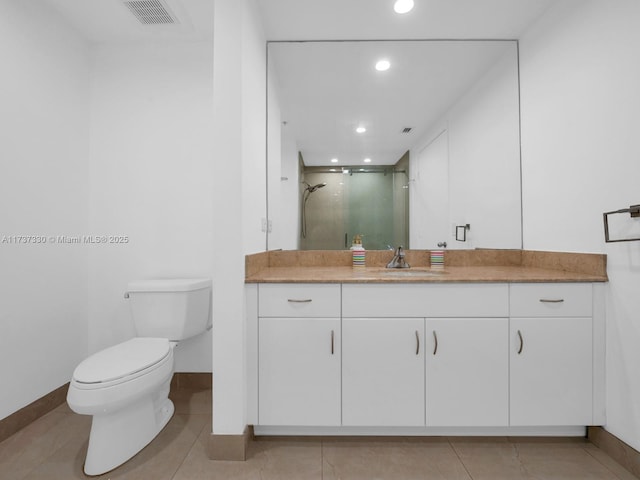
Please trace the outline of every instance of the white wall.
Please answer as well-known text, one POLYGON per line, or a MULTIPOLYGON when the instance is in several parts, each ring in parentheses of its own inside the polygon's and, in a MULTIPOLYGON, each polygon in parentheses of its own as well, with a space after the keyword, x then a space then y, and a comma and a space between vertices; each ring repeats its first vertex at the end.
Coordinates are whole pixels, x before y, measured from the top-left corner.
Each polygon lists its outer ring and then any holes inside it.
POLYGON ((298 148, 295 136, 291 128, 282 122, 287 120, 282 118, 279 100, 277 80, 273 67, 268 71, 268 116, 267 120, 268 142, 268 152, 269 218, 272 224, 272 228, 268 238, 268 250, 280 249, 287 250, 298 249, 300 245, 300 206, 301 202, 300 185, 300 171, 298 157, 298 148))
POLYGON ((261 219, 265 214, 266 182, 266 161, 265 110, 266 98, 264 41, 253 0, 216 0, 214 19, 214 52, 213 101, 214 121, 212 133, 215 165, 224 165, 226 176, 214 176, 213 193, 214 209, 212 218, 217 232, 214 236, 212 265, 214 286, 213 321, 213 434, 241 434, 246 426, 246 362, 244 282, 244 254, 265 250, 265 236, 261 231, 261 219))
MULTIPOLYGON (((301 211, 301 176, 299 160, 299 149, 295 138, 291 130, 286 127, 282 129, 281 144, 282 151, 281 164, 281 176, 287 180, 277 179, 280 186, 281 203, 279 231, 281 243, 278 248, 287 249, 298 249, 300 245, 301 211)), ((273 249, 270 244, 269 249, 273 249)))
POLYGON ((87 137, 89 76, 89 47, 59 17, 40 2, 20 2, 0 0, 0 55, 3 73, 0 77, 0 323, 0 379, 3 385, 0 400, 1 419, 67 382, 78 362, 86 355, 87 318, 87 296, 86 275, 88 248, 78 244, 56 244, 47 237, 62 235, 73 236, 87 234, 87 206, 88 146, 87 137), (43 235, 47 240, 46 244, 13 244, 8 237, 17 235, 43 235))
POLYGON ((640 49, 640 3, 635 0, 587 0, 557 3, 521 40, 522 141, 523 171, 524 249, 606 253, 608 257, 607 314, 607 430, 635 448, 640 450, 640 348, 640 242, 605 244, 601 213, 639 203, 638 179, 640 175, 640 144, 637 140, 640 129, 640 64, 637 60, 640 49))
POLYGON ((520 248, 522 244, 521 236, 520 175, 519 157, 517 53, 515 43, 507 54, 473 85, 442 118, 435 122, 434 127, 411 151, 411 163, 410 174, 414 181, 409 185, 412 190, 410 244, 412 248, 436 248, 432 240, 425 243, 425 239, 447 240, 448 248, 520 248), (429 197, 424 190, 431 180, 420 177, 420 152, 444 131, 448 131, 448 147, 449 229, 434 235, 424 234, 423 230, 429 230, 429 208, 420 200, 429 197), (453 225, 470 224, 466 242, 456 242, 453 225))
MULTIPOLYGON (((438 244, 446 241, 450 250, 457 247, 451 236, 451 226, 449 191, 449 136, 446 127, 441 128, 445 128, 433 138, 423 147, 414 149, 411 153, 410 182, 410 211, 411 219, 409 232, 410 236, 410 246, 414 249, 433 249, 440 248, 438 244)), ((461 245, 468 246, 468 242, 461 245)))
POLYGON ((241 38, 241 109, 242 121, 241 125, 243 140, 241 147, 242 175, 242 185, 243 247, 246 254, 264 251, 266 246, 266 232, 262 232, 262 219, 267 217, 266 196, 266 134, 265 130, 266 112, 266 42, 262 29, 256 6, 252 0, 243 2, 241 38))
POLYGON ((283 151, 285 138, 284 136, 288 129, 282 125, 281 111, 275 73, 272 69, 268 69, 267 114, 266 124, 267 130, 267 150, 268 166, 267 170, 268 198, 268 213, 271 229, 268 233, 268 249, 273 250, 281 248, 285 240, 284 236, 283 221, 287 210, 283 208, 285 200, 281 186, 281 179, 284 174, 283 172, 285 156, 283 151))
MULTIPOLYGON (((135 333, 127 302, 123 297, 128 282, 136 279, 179 276, 211 277, 214 235, 220 235, 220 230, 214 228, 212 221, 215 206, 213 200, 214 177, 227 175, 224 161, 214 162, 212 142, 213 118, 212 108, 213 50, 211 42, 168 42, 95 46, 91 76, 91 98, 89 231, 96 235, 126 235, 128 243, 96 246, 89 250, 89 349, 90 353, 132 337, 135 333)), ((175 351, 176 371, 211 371, 211 337, 209 333, 181 343, 175 351)), ((230 176, 226 181, 238 183, 237 177, 230 176)))

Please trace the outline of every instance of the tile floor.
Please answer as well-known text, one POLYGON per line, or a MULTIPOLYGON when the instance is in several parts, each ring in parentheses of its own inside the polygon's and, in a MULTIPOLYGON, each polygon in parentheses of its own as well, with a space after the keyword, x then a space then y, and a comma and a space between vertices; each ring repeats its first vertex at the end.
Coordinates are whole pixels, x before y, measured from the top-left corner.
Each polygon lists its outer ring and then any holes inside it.
MULTIPOLYGON (((293 480, 376 480, 518 480, 523 479, 548 480, 632 480, 636 478, 596 447, 584 440, 510 439, 437 438, 424 440, 408 439, 395 439, 391 441, 276 439, 252 441, 248 460, 244 462, 211 461, 207 458, 206 449, 211 423, 211 390, 191 389, 172 394, 176 409, 173 419, 153 442, 126 464, 105 475, 90 478, 162 480, 267 480, 274 479, 293 480)), ((82 468, 90 426, 90 417, 75 414, 62 405, 0 444, 0 480, 62 480, 85 479, 82 468)))

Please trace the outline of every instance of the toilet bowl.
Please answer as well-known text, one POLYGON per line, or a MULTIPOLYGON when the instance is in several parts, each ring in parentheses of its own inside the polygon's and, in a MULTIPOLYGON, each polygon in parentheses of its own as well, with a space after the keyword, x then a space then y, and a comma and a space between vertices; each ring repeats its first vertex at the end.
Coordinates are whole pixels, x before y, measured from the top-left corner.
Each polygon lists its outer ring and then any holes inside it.
POLYGON ((167 339, 157 338, 135 338, 104 350, 84 360, 76 369, 70 384, 67 400, 71 409, 77 413, 93 416, 89 445, 85 466, 85 474, 96 475, 108 471, 125 462, 148 444, 162 429, 170 419, 174 411, 173 403, 168 399, 169 387, 173 372, 173 348, 167 339))
POLYGON ((154 336, 136 337, 96 353, 79 364, 73 373, 67 396, 67 403, 74 412, 93 416, 84 470, 87 475, 97 475, 110 471, 130 459, 156 437, 174 414, 174 405, 168 397, 173 370, 173 351, 178 341, 205 332, 209 324, 210 298, 210 280, 156 280, 131 284, 126 298, 130 299, 137 333, 170 334, 173 338, 154 336))

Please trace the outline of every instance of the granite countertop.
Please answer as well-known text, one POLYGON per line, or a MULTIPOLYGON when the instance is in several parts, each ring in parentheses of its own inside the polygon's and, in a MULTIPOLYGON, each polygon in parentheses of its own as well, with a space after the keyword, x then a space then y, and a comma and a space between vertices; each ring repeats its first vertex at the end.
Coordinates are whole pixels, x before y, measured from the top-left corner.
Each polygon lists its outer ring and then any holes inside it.
POLYGON ((271 266, 247 276, 245 283, 449 283, 453 282, 464 283, 515 283, 570 282, 606 282, 608 276, 596 273, 583 273, 527 266, 450 266, 443 269, 432 269, 428 267, 414 267, 407 269, 387 269, 383 267, 319 266, 271 266))
POLYGON ((384 268, 394 254, 389 251, 366 251, 366 267, 353 267, 351 251, 325 251, 275 250, 245 256, 245 283, 460 283, 604 282, 608 281, 606 267, 606 255, 600 254, 511 250, 476 249, 472 250, 450 250, 445 252, 445 269, 431 269, 430 264, 430 250, 406 250, 406 260, 412 267, 408 269, 390 269, 384 268))

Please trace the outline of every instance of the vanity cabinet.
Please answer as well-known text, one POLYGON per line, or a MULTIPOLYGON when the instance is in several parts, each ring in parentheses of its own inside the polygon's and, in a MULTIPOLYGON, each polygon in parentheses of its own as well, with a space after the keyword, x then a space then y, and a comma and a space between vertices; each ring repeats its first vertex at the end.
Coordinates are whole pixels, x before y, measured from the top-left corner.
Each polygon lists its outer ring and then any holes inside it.
POLYGON ((590 283, 423 283, 387 284, 347 283, 343 284, 260 284, 256 296, 256 345, 255 387, 248 386, 258 400, 249 418, 256 418, 259 433, 354 434, 377 432, 397 434, 489 434, 504 433, 581 434, 583 426, 604 424, 604 303, 602 286, 590 283))
POLYGON ((340 285, 261 285, 259 290, 258 327, 258 422, 262 425, 295 425, 336 426, 341 424, 341 352, 340 285))
POLYGON ((509 336, 508 318, 427 318, 426 323, 426 425, 431 426, 456 427, 509 426, 509 368, 507 355, 509 336))
POLYGON ((420 318, 344 318, 342 324, 343 353, 342 376, 342 410, 343 426, 424 426, 424 320, 420 318))
POLYGON ((536 285, 513 285, 511 289, 510 306, 511 310, 510 331, 510 424, 514 426, 559 425, 593 425, 593 341, 592 288, 590 284, 540 284, 536 285))
POLYGON ((377 425, 400 426, 417 425, 438 426, 508 426, 508 284, 436 284, 382 285, 343 285, 343 425, 377 425), (357 318, 358 314, 372 315, 367 318, 357 318))

